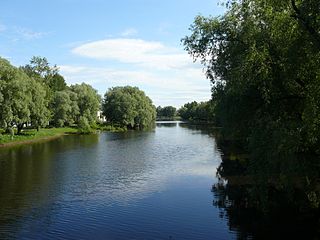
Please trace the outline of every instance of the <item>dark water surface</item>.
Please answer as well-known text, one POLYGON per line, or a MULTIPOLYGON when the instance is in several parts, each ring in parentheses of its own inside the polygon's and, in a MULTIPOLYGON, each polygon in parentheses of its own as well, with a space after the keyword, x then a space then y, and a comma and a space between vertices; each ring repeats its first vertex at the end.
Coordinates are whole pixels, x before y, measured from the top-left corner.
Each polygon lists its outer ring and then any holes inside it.
POLYGON ((214 197, 210 187, 217 182, 216 169, 221 161, 220 153, 217 149, 214 137, 209 132, 193 129, 178 123, 158 123, 155 130, 147 132, 107 133, 84 136, 65 136, 54 141, 4 149, 0 149, 0 239, 236 239, 236 233, 229 230, 227 219, 221 217, 221 211, 213 205, 214 197))

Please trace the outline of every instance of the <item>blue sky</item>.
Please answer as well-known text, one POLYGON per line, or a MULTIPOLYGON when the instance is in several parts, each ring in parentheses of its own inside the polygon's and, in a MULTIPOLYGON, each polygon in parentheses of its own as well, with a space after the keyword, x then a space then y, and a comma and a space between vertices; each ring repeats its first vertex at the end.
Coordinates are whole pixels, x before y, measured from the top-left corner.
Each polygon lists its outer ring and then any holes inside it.
POLYGON ((119 0, 115 1, 101 0, 56 0, 52 1, 34 0, 23 1, 19 0, 1 0, 0 33, 0 56, 8 59, 13 64, 17 66, 27 64, 32 56, 45 56, 51 64, 55 64, 59 66, 61 74, 65 77, 68 84, 72 84, 84 82, 91 84, 102 96, 109 87, 129 85, 137 86, 149 96, 157 106, 172 105, 178 107, 189 101, 204 101, 210 99, 210 82, 205 77, 199 64, 194 63, 183 49, 180 39, 190 33, 188 29, 197 14, 216 16, 223 14, 225 9, 218 4, 222 0, 119 0))

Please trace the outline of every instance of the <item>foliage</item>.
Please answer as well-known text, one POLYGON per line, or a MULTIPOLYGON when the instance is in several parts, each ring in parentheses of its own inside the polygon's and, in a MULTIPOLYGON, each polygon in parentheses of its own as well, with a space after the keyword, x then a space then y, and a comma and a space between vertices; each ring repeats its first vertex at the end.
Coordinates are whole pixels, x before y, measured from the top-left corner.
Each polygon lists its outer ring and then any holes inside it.
POLYGON ((53 76, 57 74, 58 74, 58 68, 56 65, 52 67, 50 65, 48 61, 45 57, 35 56, 31 58, 30 63, 20 68, 23 70, 31 77, 36 77, 44 79, 47 79, 51 77, 49 76, 53 76))
MULTIPOLYGON (((59 73, 59 68, 55 65, 50 67, 48 60, 44 57, 35 56, 31 58, 30 63, 19 68, 26 73, 30 78, 34 79, 37 83, 42 85, 42 88, 44 88, 46 93, 43 99, 51 106, 48 109, 48 115, 54 116, 52 109, 55 92, 60 91, 66 90, 67 86, 64 78, 59 73)), ((51 119, 45 119, 48 120, 53 120, 51 119)))
POLYGON ((47 102, 45 99, 46 93, 43 87, 32 78, 28 77, 23 71, 13 66, 6 60, 0 58, 0 118, 2 127, 6 128, 16 126, 18 127, 18 134, 27 122, 33 122, 37 127, 46 125, 46 120, 48 119, 47 102))
POLYGON ((39 127, 43 127, 47 125, 49 120, 50 114, 48 107, 47 93, 45 89, 39 82, 33 80, 33 84, 29 87, 31 88, 31 93, 32 97, 30 105, 29 104, 30 110, 30 121, 32 125, 39 129, 39 127))
POLYGON ((67 89, 67 85, 63 76, 58 73, 56 73, 47 78, 48 85, 53 92, 66 90, 67 89))
POLYGON ((163 107, 159 106, 156 108, 157 118, 158 119, 162 120, 160 119, 173 120, 176 116, 177 112, 175 107, 171 106, 167 106, 163 107))
POLYGON ((144 128, 148 126, 155 121, 156 115, 156 110, 152 103, 151 99, 145 95, 145 93, 136 87, 127 86, 125 87, 118 87, 110 88, 106 93, 104 97, 103 104, 103 112, 109 122, 118 124, 131 128, 144 128))
POLYGON ((224 127, 224 133, 228 136, 240 140, 251 154, 250 167, 251 173, 256 175, 257 180, 266 181, 266 178, 275 180, 280 188, 289 189, 288 184, 290 179, 296 178, 309 181, 310 193, 316 191, 319 199, 320 193, 316 189, 320 171, 319 159, 320 133, 319 89, 320 83, 320 20, 319 16, 320 2, 316 0, 288 0, 282 1, 244 0, 242 1, 229 1, 228 10, 224 16, 216 18, 197 16, 191 28, 192 34, 182 40, 187 51, 196 59, 200 60, 205 67, 207 76, 213 84, 212 95, 216 105, 215 112, 217 121, 224 127))
POLYGON ((65 90, 63 91, 59 91, 55 92, 53 98, 51 106, 53 115, 52 123, 57 127, 69 126, 76 122, 78 116, 80 112, 79 113, 79 108, 77 102, 77 95, 73 92, 69 90, 65 90))
MULTIPOLYGON (((86 118, 88 120, 89 124, 93 124, 97 119, 97 113, 100 108, 101 102, 101 98, 97 91, 89 85, 84 83, 80 84, 79 86, 79 84, 71 85, 70 90, 76 94, 78 108, 79 110, 79 115, 77 116, 82 116, 86 118)), ((81 121, 79 117, 77 121, 81 121)))
POLYGON ((98 110, 100 109, 101 99, 96 90, 89 85, 85 84, 78 85, 78 84, 68 87, 63 77, 59 74, 56 66, 51 67, 46 58, 37 57, 33 57, 28 65, 18 68, 12 66, 7 60, 0 58, 0 126, 9 129, 13 127, 18 127, 18 135, 23 128, 30 125, 38 130, 42 127, 46 126, 50 123, 57 127, 70 126, 74 124, 80 123, 80 118, 85 117, 89 124, 93 125, 96 120, 98 110))
POLYGON ((92 133, 93 131, 91 127, 87 118, 83 116, 81 116, 79 121, 78 128, 78 132, 85 134, 92 133))
POLYGON ((212 101, 196 103, 198 102, 194 101, 193 102, 187 103, 178 110, 178 113, 182 120, 190 121, 205 122, 212 122, 214 119, 214 105, 212 101))

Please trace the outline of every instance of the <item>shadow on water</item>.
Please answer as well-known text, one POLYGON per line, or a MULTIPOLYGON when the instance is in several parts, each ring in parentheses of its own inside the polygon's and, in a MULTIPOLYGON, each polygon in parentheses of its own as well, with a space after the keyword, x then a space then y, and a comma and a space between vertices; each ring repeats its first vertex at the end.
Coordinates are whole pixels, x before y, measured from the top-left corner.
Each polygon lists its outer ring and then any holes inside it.
MULTIPOLYGON (((54 183, 56 179, 61 179, 65 177, 59 166, 57 155, 59 153, 61 157, 64 152, 76 148, 74 147, 89 148, 98 143, 98 135, 75 135, 71 136, 66 136, 44 143, 37 143, 10 147, 0 149, 0 228, 16 221, 27 212, 32 212, 34 207, 38 207, 46 205, 58 196, 59 191, 55 191, 54 183)), ((14 231, 6 233, 9 235, 1 235, 5 233, 0 231, 0 239, 7 239, 14 235, 14 231)))
POLYGON ((218 182, 213 185, 211 190, 214 196, 213 205, 220 210, 220 218, 227 220, 230 231, 236 232, 237 239, 319 239, 320 233, 320 216, 318 212, 307 203, 309 202, 304 190, 304 186, 297 187, 296 182, 287 183, 286 189, 282 189, 273 182, 258 183, 255 178, 249 174, 249 156, 238 146, 227 141, 223 141, 219 135, 219 131, 215 133, 218 147, 222 153, 222 161, 217 170, 217 174, 218 182))
POLYGON ((302 214, 300 210, 291 205, 284 199, 281 198, 285 197, 279 192, 274 192, 274 196, 273 199, 269 199, 269 204, 268 209, 261 209, 257 206, 259 201, 255 194, 256 189, 249 185, 232 185, 223 181, 213 185, 212 190, 214 197, 213 205, 220 209, 220 217, 227 220, 230 231, 236 232, 237 239, 318 239, 319 234, 318 229, 319 225, 317 217, 311 214, 306 213, 302 214))

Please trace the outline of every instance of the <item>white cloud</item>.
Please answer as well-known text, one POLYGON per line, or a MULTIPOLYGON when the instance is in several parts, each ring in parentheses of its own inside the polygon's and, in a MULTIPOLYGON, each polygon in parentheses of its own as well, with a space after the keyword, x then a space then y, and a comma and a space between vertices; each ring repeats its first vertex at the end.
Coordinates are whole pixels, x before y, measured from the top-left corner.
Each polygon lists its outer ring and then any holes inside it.
POLYGON ((127 37, 134 36, 138 34, 138 31, 134 28, 127 28, 129 29, 125 29, 121 34, 122 37, 127 37))
POLYGON ((117 39, 109 39, 87 43, 77 47, 72 50, 73 53, 81 56, 101 60, 113 60, 122 63, 134 64, 155 69, 162 69, 183 68, 193 63, 192 60, 184 51, 169 47, 159 42, 149 41, 138 39, 119 38, 117 39))
POLYGON ((72 53, 84 57, 96 60, 96 64, 91 61, 90 66, 86 65, 76 66, 68 65, 60 66, 61 71, 69 84, 85 82, 90 84, 98 90, 100 94, 104 94, 107 89, 114 86, 123 86, 127 85, 136 86, 145 91, 147 95, 151 97, 155 105, 172 105, 178 107, 187 102, 194 101, 205 101, 210 99, 211 93, 209 80, 206 79, 201 67, 193 62, 187 53, 177 48, 167 46, 160 42, 151 41, 147 41, 140 39, 117 38, 86 43, 72 49, 72 53), (92 67, 92 64, 98 65, 100 67, 92 67))
POLYGON ((18 35, 27 40, 32 40, 39 39, 49 34, 48 32, 38 32, 25 28, 19 28, 21 27, 15 29, 15 30, 18 35))
POLYGON ((132 70, 114 69, 106 67, 98 67, 78 66, 65 65, 59 66, 61 72, 65 77, 68 84, 73 84, 85 82, 90 84, 99 91, 102 96, 108 88, 116 86, 125 86, 127 85, 136 86, 145 91, 147 95, 151 97, 155 105, 173 105, 178 107, 187 102, 194 101, 205 101, 210 99, 210 85, 208 80, 204 76, 202 70, 196 68, 172 71, 165 75, 160 72, 153 72, 142 69, 132 70))

